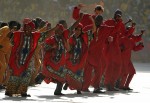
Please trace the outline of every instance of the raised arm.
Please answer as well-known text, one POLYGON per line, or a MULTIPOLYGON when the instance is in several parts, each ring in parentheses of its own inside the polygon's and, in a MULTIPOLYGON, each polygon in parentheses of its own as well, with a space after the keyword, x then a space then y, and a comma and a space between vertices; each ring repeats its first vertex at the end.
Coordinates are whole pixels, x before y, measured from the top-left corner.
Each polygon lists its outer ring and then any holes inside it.
POLYGON ((82 19, 84 14, 82 13, 80 13, 80 15, 76 22, 70 27, 71 31, 75 29, 73 28, 76 28, 79 23, 82 19))
POLYGON ((55 30, 59 28, 59 24, 57 24, 54 28, 46 30, 46 31, 39 33, 41 34, 41 38, 44 38, 42 41, 49 37, 53 35, 53 32, 55 32, 55 30))
POLYGON ((74 20, 77 20, 80 16, 80 9, 85 6, 82 4, 77 5, 79 6, 74 7, 72 16, 74 20))

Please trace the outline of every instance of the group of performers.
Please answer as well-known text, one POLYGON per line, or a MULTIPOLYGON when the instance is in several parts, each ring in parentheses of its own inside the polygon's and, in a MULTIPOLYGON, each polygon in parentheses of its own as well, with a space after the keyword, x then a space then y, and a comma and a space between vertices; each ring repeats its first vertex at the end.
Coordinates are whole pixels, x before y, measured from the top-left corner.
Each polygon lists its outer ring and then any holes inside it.
POLYGON ((22 25, 16 21, 11 21, 7 23, 2 22, 0 30, 0 86, 1 89, 6 89, 5 95, 12 97, 12 96, 31 97, 27 93, 28 87, 37 84, 39 84, 43 81, 47 83, 53 82, 57 84, 54 95, 65 95, 61 92, 62 89, 67 90, 67 88, 73 90, 77 90, 77 94, 82 94, 82 92, 90 92, 88 88, 91 86, 94 88, 93 93, 105 93, 102 88, 106 88, 106 91, 117 91, 121 89, 124 90, 132 90, 129 85, 133 77, 136 72, 131 60, 131 51, 137 51, 142 50, 144 46, 142 41, 143 29, 139 35, 134 35, 134 32, 136 24, 131 20, 124 23, 122 19, 122 11, 118 9, 116 10, 113 19, 103 20, 102 13, 104 12, 104 8, 100 5, 97 5, 94 10, 94 14, 83 13, 81 9, 84 7, 81 3, 79 5, 73 8, 73 12, 72 16, 75 21, 70 27, 67 27, 67 24, 65 20, 60 20, 56 26, 52 28, 50 23, 38 17, 34 19, 28 18, 24 18, 22 25))

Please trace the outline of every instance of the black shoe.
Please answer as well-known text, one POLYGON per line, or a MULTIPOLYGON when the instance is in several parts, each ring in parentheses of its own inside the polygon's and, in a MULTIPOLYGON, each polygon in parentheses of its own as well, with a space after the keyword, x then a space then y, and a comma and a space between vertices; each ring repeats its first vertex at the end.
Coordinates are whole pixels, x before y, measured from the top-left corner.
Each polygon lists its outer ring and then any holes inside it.
POLYGON ((114 87, 113 90, 114 91, 119 91, 119 89, 114 87))
POLYGON ((62 96, 66 94, 60 93, 58 93, 54 92, 54 95, 62 96))
POLYGON ((31 95, 26 93, 20 95, 23 97, 31 97, 31 95))
POLYGON ((105 93, 105 92, 98 89, 97 89, 92 92, 94 93, 105 93))
POLYGON ((63 88, 63 90, 67 90, 67 89, 69 85, 66 83, 63 88))
POLYGON ((122 87, 124 88, 118 88, 122 90, 128 90, 130 91, 134 90, 128 87, 129 88, 122 87))
POLYGON ((7 92, 5 92, 5 95, 11 97, 12 97, 12 94, 11 94, 7 92))
POLYGON ((82 94, 81 91, 77 90, 77 94, 82 94))
POLYGON ((134 89, 132 89, 128 87, 128 88, 125 89, 131 91, 134 89))

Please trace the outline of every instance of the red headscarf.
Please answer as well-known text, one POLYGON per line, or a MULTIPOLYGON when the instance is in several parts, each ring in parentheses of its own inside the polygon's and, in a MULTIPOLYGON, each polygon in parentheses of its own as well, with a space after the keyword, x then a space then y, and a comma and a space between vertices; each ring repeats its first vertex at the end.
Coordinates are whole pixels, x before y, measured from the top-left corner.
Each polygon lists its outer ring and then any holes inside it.
POLYGON ((28 25, 29 26, 32 28, 33 31, 35 28, 35 24, 31 21, 32 22, 25 23, 24 26, 28 25))
POLYGON ((32 21, 30 18, 24 18, 23 23, 24 24, 28 23, 32 21))

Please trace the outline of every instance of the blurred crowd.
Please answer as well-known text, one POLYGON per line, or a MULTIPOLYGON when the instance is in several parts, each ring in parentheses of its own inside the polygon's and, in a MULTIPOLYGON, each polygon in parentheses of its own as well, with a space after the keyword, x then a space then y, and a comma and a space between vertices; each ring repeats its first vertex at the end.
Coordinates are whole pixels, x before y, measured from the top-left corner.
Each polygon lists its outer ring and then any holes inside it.
POLYGON ((127 21, 127 19, 132 18, 133 21, 136 22, 136 27, 135 34, 136 32, 138 33, 141 29, 145 29, 146 31, 144 37, 143 35, 145 48, 141 52, 135 53, 133 55, 133 60, 137 62, 149 62, 150 60, 150 4, 149 0, 31 0, 33 1, 25 0, 0 0, 0 21, 8 22, 8 21, 12 20, 16 20, 20 22, 24 19, 23 18, 27 17, 31 18, 40 17, 52 23, 53 26, 55 24, 61 19, 67 20, 68 25, 72 24, 73 20, 71 14, 72 16, 72 8, 76 5, 80 3, 86 4, 86 7, 84 8, 84 12, 92 13, 94 8, 96 4, 100 4, 104 6, 105 10, 103 15, 104 19, 107 19, 113 17, 113 15, 114 11, 118 8, 122 10, 123 12, 123 17, 124 21, 127 21))

